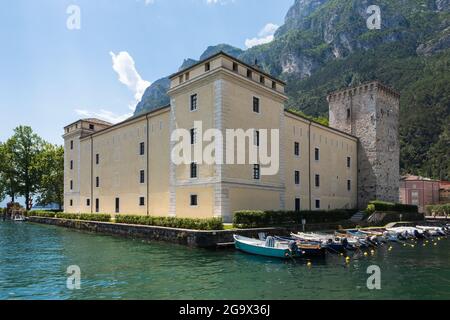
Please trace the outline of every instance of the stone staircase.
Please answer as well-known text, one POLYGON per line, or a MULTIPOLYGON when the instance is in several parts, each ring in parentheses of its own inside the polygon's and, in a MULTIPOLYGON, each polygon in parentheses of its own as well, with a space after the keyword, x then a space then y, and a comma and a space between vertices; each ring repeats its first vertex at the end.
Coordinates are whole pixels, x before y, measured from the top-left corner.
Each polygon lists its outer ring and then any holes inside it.
POLYGON ((365 217, 365 212, 361 211, 358 212, 354 215, 352 216, 350 220, 355 223, 362 221, 365 217))

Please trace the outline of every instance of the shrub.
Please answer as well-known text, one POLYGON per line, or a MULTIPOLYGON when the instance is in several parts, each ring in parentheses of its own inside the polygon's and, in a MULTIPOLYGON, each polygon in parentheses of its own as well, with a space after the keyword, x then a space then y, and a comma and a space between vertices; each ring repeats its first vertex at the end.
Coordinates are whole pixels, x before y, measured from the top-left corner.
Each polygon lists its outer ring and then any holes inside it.
POLYGON ((47 211, 31 211, 26 214, 26 215, 30 217, 30 216, 41 217, 49 218, 53 218, 57 215, 56 214, 55 212, 47 211))
POLYGON ((107 214, 78 214, 62 213, 58 213, 56 216, 57 218, 71 220, 95 221, 100 222, 110 222, 111 220, 111 215, 107 214))
POLYGON ((254 228, 280 226, 287 226, 296 224, 298 225, 302 224, 302 220, 306 219, 307 223, 329 223, 342 221, 350 219, 358 210, 343 210, 321 211, 302 211, 298 212, 292 211, 239 211, 234 213, 234 218, 233 223, 235 227, 244 228, 254 228))
POLYGON ((133 215, 116 215, 116 223, 120 223, 138 225, 158 226, 165 227, 185 229, 200 230, 223 230, 223 222, 221 218, 201 219, 181 218, 163 217, 139 216, 133 215))
POLYGON ((376 200, 378 201, 371 201, 368 205, 373 205, 375 209, 375 211, 388 211, 397 212, 414 213, 418 213, 418 206, 414 205, 407 205, 403 204, 395 203, 380 201, 376 200))
POLYGON ((376 210, 376 206, 373 204, 369 204, 366 210, 366 214, 368 215, 372 215, 376 210))
POLYGON ((432 216, 446 216, 450 215, 450 204, 444 204, 442 205, 432 205, 426 206, 426 209, 427 215, 432 216))

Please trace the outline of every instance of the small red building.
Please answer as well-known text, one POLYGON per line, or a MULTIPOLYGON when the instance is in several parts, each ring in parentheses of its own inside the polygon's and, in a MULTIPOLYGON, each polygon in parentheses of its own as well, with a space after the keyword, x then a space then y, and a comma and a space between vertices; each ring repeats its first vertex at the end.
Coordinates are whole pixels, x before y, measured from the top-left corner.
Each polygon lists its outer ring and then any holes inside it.
POLYGON ((443 204, 450 204, 450 181, 441 181, 440 186, 440 203, 443 204))
POLYGON ((400 197, 401 203, 406 204, 417 205, 420 212, 425 212, 425 207, 428 205, 440 204, 440 193, 441 181, 431 179, 418 176, 408 175, 401 178, 400 183, 400 197))

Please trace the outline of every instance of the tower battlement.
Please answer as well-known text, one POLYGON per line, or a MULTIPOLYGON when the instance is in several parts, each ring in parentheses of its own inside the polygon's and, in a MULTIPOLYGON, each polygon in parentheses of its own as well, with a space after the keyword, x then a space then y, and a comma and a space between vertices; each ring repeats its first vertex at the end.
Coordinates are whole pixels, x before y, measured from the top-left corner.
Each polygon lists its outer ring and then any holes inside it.
POLYGON ((350 96, 354 96, 359 94, 363 94, 369 92, 373 92, 375 89, 379 94, 383 93, 391 96, 398 99, 400 98, 400 93, 392 88, 376 80, 376 81, 367 82, 357 86, 350 88, 342 89, 328 93, 327 98, 328 102, 335 101, 339 101, 339 100, 348 98, 350 96))

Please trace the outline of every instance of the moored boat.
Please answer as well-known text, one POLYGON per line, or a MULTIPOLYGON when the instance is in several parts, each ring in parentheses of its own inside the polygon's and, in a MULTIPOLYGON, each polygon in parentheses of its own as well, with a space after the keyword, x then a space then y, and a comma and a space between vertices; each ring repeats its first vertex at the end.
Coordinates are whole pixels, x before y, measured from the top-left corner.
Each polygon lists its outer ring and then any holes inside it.
POLYGON ((326 246, 325 246, 319 241, 303 241, 297 238, 277 237, 276 238, 277 240, 285 243, 289 243, 293 241, 294 241, 301 254, 301 255, 309 257, 320 257, 325 256, 326 252, 326 246))
POLYGON ((292 233, 291 236, 294 239, 307 244, 313 244, 320 245, 325 248, 329 251, 333 253, 342 253, 346 251, 346 248, 353 249, 349 246, 348 242, 344 243, 339 239, 336 239, 331 235, 307 233, 298 233, 296 234, 292 233))
POLYGON ((236 249, 240 250, 247 253, 257 255, 285 259, 296 258, 302 256, 301 251, 296 247, 295 241, 291 242, 279 241, 272 237, 267 237, 265 241, 257 239, 249 238, 237 235, 234 235, 235 245, 236 249))
POLYGON ((427 232, 433 236, 445 236, 446 234, 446 233, 443 228, 439 227, 421 226, 417 226, 416 228, 423 231, 423 232, 427 232))

